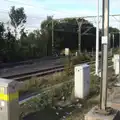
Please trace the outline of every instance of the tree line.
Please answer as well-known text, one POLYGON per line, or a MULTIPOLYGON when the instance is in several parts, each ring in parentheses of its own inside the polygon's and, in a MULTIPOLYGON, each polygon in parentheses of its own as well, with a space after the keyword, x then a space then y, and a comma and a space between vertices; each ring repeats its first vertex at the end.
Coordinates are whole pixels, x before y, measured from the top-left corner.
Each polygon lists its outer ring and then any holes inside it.
MULTIPOLYGON (((37 29, 32 32, 28 33, 25 28, 25 24, 27 21, 27 17, 24 11, 24 8, 16 8, 13 6, 10 10, 9 15, 11 27, 9 26, 6 27, 3 22, 0 22, 0 61, 5 62, 11 62, 25 60, 29 59, 38 58, 45 56, 49 56, 52 55, 52 31, 53 29, 54 37, 54 47, 55 51, 59 53, 66 48, 70 48, 71 51, 76 51, 78 48, 78 23, 82 23, 81 30, 81 49, 84 53, 85 50, 90 51, 95 50, 96 38, 96 29, 93 24, 86 20, 80 18, 76 20, 75 18, 66 18, 62 20, 53 20, 51 16, 48 16, 46 20, 42 21, 40 28, 40 30, 37 29), (52 22, 54 23, 52 27, 52 22)), ((114 46, 116 47, 118 46, 119 42, 119 37, 118 32, 120 31, 116 28, 109 27, 111 28, 109 29, 111 33, 112 34, 114 33, 114 46)), ((111 42, 110 47, 112 47, 113 46, 113 42, 111 34, 110 40, 111 42)), ((101 41, 101 36, 100 38, 100 43, 101 41)), ((101 34, 101 29, 100 32, 101 34)))

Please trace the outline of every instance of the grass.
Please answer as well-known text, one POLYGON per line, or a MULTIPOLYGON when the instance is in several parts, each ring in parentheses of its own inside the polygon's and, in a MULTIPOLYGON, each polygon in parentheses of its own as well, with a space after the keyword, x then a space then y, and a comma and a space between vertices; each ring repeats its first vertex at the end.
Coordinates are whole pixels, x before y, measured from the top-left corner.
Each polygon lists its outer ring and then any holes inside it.
MULTIPOLYGON (((66 67, 64 72, 56 73, 55 74, 42 77, 37 78, 37 77, 32 78, 29 80, 24 81, 24 86, 20 91, 20 95, 22 95, 27 92, 27 94, 29 93, 36 92, 40 92, 40 94, 43 89, 44 91, 44 88, 48 88, 53 86, 57 84, 64 83, 62 82, 68 81, 72 78, 73 78, 74 69, 74 65, 77 64, 82 63, 79 61, 80 60, 76 58, 72 61, 74 62, 67 63, 65 67, 66 67)), ((72 115, 69 116, 65 119, 68 120, 83 120, 85 113, 86 113, 95 105, 99 103, 99 99, 97 98, 96 100, 96 96, 100 95, 99 94, 100 88, 100 81, 98 77, 96 76, 91 75, 90 92, 90 94, 87 100, 83 100, 85 101, 81 103, 83 104, 82 110, 75 109, 72 115)), ((43 102, 43 100, 33 100, 33 101, 27 103, 26 106, 23 106, 23 109, 21 109, 23 113, 28 112, 26 113, 35 112, 37 108, 38 111, 40 106, 41 108, 41 101, 43 102)), ((90 66, 90 70, 91 72, 95 70, 95 65, 93 64, 91 65, 90 66)), ((59 90, 55 90, 57 95, 60 96, 61 96, 61 89, 57 89, 59 90)), ((67 89, 63 87, 62 91, 64 91, 66 96, 67 92, 67 89)), ((108 64, 110 65, 113 63, 110 61, 108 61, 108 64)), ((47 116, 46 110, 44 110, 46 114, 45 115, 47 116)), ((49 93, 53 93, 53 90, 52 92, 49 93)), ((49 97, 46 98, 49 99, 49 97)))
MULTIPOLYGON (((98 95, 99 97, 100 87, 100 80, 97 76, 91 75, 90 78, 91 76, 90 89, 90 93, 87 99, 80 101, 81 105, 82 103, 82 108, 80 109, 75 108, 72 113, 72 114, 67 117, 66 116, 66 120, 82 120, 84 119, 84 115, 94 106, 98 104, 99 104, 99 99, 98 95)), ((33 114, 28 115, 28 118, 30 118, 25 120, 32 120, 36 118, 36 120, 38 120, 43 117, 43 112, 45 116, 48 116, 46 119, 46 120, 50 120, 49 118, 49 114, 51 116, 51 120, 60 120, 61 119, 57 117, 57 119, 54 118, 56 113, 56 111, 51 111, 53 110, 50 106, 48 110, 46 106, 45 109, 41 111, 40 109, 40 111, 33 114)), ((38 110, 41 105, 41 101, 39 100, 34 100, 31 102, 27 102, 26 107, 25 105, 22 110, 24 112, 26 112, 27 110, 28 113, 32 111, 32 112, 38 110), (24 107, 25 107, 27 108, 25 109, 24 107), (33 107, 34 109, 31 108, 33 107)), ((64 87, 61 89, 55 90, 56 92, 56 96, 61 96, 62 94, 61 90, 65 93, 64 94, 65 96, 68 92, 67 88, 65 87, 64 87)), ((53 83, 50 81, 46 82, 49 83, 52 85, 55 84, 56 79, 58 79, 57 83, 61 81, 61 79, 58 78, 61 77, 61 75, 58 76, 56 73, 56 78, 54 78, 53 83)), ((65 78, 69 78, 65 76, 64 78, 62 77, 63 82, 64 81, 68 81, 69 80, 65 78)), ((111 79, 108 81, 113 82, 113 78, 111 81, 111 79)), ((47 99, 50 99, 48 96, 47 99)), ((55 92, 51 92, 49 93, 53 93, 55 92)), ((70 98, 67 99, 70 100, 70 98)))
MULTIPOLYGON (((80 111, 80 108, 79 110, 76 108, 75 108, 71 111, 74 111, 72 115, 67 118, 66 120, 69 119, 73 120, 73 118, 71 118, 75 115, 76 117, 78 112, 79 114, 79 111, 82 116, 83 114, 84 113, 94 105, 98 103, 95 99, 94 101, 90 99, 93 99, 94 96, 95 98, 97 94, 98 96, 98 92, 96 91, 99 91, 97 85, 99 81, 97 76, 95 76, 91 75, 90 91, 90 95, 88 96, 87 100, 83 100, 79 102, 81 102, 83 106, 82 111, 80 111)), ((42 113, 41 115, 42 111, 44 111, 45 112, 45 116, 50 113, 53 114, 52 119, 50 120, 61 120, 57 118, 58 119, 53 118, 55 117, 53 113, 51 113, 52 109, 50 107, 49 112, 47 108, 46 108, 43 110, 41 111, 39 108, 39 106, 40 108, 42 103, 40 102, 42 101, 44 101, 39 98, 38 99, 34 99, 29 101, 25 104, 21 106, 21 112, 25 114, 25 115, 30 113, 33 112, 39 111, 39 112, 37 115, 35 112, 35 116, 31 114, 31 117, 29 117, 29 119, 32 120, 34 119, 30 119, 32 117, 32 118, 36 118, 38 120, 40 117, 41 119, 42 113)), ((54 96, 58 96, 58 98, 63 95, 64 96, 70 96, 73 94, 68 94, 69 92, 67 91, 71 91, 71 88, 68 87, 68 85, 63 85, 65 86, 61 86, 61 88, 58 88, 54 90, 56 93, 57 94, 54 96)), ((44 98, 44 93, 42 99, 46 98, 45 96, 44 98)), ((47 95, 47 100, 50 99, 47 95)), ((68 97, 68 100, 70 100, 70 97, 68 97)), ((54 93, 55 92, 48 92, 50 93, 54 93)), ((48 120, 49 120, 49 118, 45 119, 48 120)), ((56 100, 59 101, 59 99, 56 100)), ((45 99, 44 102, 46 101, 45 99)), ((70 83, 69 85, 71 85, 70 83)), ((51 90, 53 91, 53 89, 51 90)), ((72 88, 73 90, 73 87, 72 88)), ((68 109, 69 111, 69 108, 68 109)), ((55 114, 55 111, 54 112, 55 114)))
POLYGON ((61 84, 53 86, 46 90, 44 89, 43 88, 40 92, 39 90, 40 94, 37 97, 33 98, 22 104, 21 105, 21 110, 20 108, 21 113, 25 113, 22 116, 35 112, 39 111, 49 106, 50 105, 54 104, 56 100, 58 101, 64 96, 66 98, 70 96, 73 86, 73 82, 72 80, 68 80, 70 81, 63 83, 65 84, 61 84))
MULTIPOLYGON (((66 118, 66 120, 84 120, 84 117, 87 112, 93 107, 97 105, 99 105, 100 95, 99 96, 100 92, 100 79, 96 76, 91 75, 91 79, 90 92, 91 90, 90 96, 88 100, 85 100, 83 104, 84 104, 82 110, 74 111, 74 113, 66 118)), ((110 88, 110 85, 113 89, 112 83, 116 81, 116 78, 117 77, 113 76, 109 78, 108 81, 108 85, 110 88)), ((108 90, 108 96, 109 98, 109 93, 111 96, 111 92, 110 94, 109 91, 109 87, 108 90)), ((114 73, 109 73, 112 74, 114 73)))
POLYGON ((66 59, 65 64, 65 70, 62 72, 57 73, 50 75, 42 77, 34 77, 30 79, 26 80, 23 82, 23 86, 19 91, 20 95, 24 94, 25 92, 25 94, 29 92, 32 93, 30 92, 35 92, 40 90, 38 89, 46 88, 54 85, 57 84, 61 83, 72 78, 70 77, 73 77, 74 71, 74 65, 78 64, 85 60, 90 60, 89 56, 87 55, 80 55, 82 56, 72 58, 66 59))
MULTIPOLYGON (((32 93, 30 92, 35 92, 43 88, 46 88, 54 85, 57 84, 61 83, 70 79, 73 78, 74 70, 74 66, 72 62, 71 62, 67 64, 65 64, 65 71, 61 72, 55 73, 51 75, 40 77, 34 77, 30 79, 24 81, 24 84, 23 82, 24 86, 20 89, 20 95, 25 94, 23 93, 27 94, 28 92, 32 93)), ((90 66, 90 70, 91 72, 95 71, 95 64, 91 64, 90 66)), ((108 65, 111 65, 112 63, 112 61, 108 61, 108 65)), ((76 59, 75 61, 74 59, 74 65, 75 63, 76 59)), ((77 64, 78 62, 80 60, 77 60, 77 64)))
POLYGON ((66 76, 64 72, 59 72, 61 73, 54 73, 54 74, 42 77, 39 78, 35 77, 28 80, 24 81, 24 86, 19 90, 20 96, 26 94, 33 92, 35 92, 39 91, 44 88, 45 88, 58 84, 66 81, 72 78, 70 77, 72 76, 67 77, 69 76, 66 76))

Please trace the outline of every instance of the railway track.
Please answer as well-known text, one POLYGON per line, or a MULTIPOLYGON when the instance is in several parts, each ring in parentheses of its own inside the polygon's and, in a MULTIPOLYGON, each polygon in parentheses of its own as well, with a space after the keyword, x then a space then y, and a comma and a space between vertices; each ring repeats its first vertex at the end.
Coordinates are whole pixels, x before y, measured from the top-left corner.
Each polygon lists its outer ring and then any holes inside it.
POLYGON ((59 66, 52 67, 45 69, 35 71, 28 73, 30 72, 22 74, 21 74, 10 76, 4 77, 8 79, 13 79, 19 81, 23 81, 32 77, 37 77, 46 75, 51 74, 57 72, 63 71, 64 70, 64 66, 63 65, 59 65, 59 66))
MULTIPOLYGON (((4 78, 17 80, 18 81, 23 81, 27 79, 30 79, 32 77, 38 77, 48 75, 56 72, 60 72, 64 70, 64 65, 57 65, 44 69, 38 70, 30 72, 20 74, 5 76, 4 78)), ((82 62, 81 64, 85 63, 90 64, 95 64, 95 61, 90 62, 86 61, 82 62)), ((108 60, 112 59, 110 58, 112 57, 108 58, 108 60)))
POLYGON ((45 60, 43 61, 55 60, 60 59, 65 57, 45 57, 47 58, 33 59, 24 61, 11 63, 1 63, 0 65, 0 69, 11 68, 15 67, 16 66, 30 65, 36 62, 39 62, 45 60))
MULTIPOLYGON (((26 102, 31 99, 35 98, 42 93, 34 92, 29 94, 28 94, 24 96, 20 96, 19 101, 19 105, 20 105, 26 102)), ((109 66, 108 67, 108 79, 109 79, 112 77, 112 73, 111 75, 112 71, 112 67, 114 66, 111 65, 109 66)), ((68 82, 67 80, 66 82, 60 83, 53 86, 52 87, 54 88, 62 84, 64 84, 68 82)), ((50 87, 46 88, 41 92, 43 92, 48 91, 52 88, 50 87)), ((109 82, 109 86, 114 83, 115 82, 111 82, 110 84, 109 82)), ((96 72, 92 72, 90 74, 92 75, 96 72)), ((72 79, 69 81, 70 82, 72 79)))

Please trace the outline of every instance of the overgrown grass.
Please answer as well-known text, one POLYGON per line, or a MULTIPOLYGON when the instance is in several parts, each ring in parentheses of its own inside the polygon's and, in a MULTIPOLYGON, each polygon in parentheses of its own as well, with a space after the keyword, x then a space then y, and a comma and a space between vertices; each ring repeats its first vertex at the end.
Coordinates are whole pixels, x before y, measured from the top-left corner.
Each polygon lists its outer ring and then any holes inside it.
POLYGON ((34 77, 28 80, 24 81, 23 86, 19 91, 20 96, 26 94, 37 92, 38 92, 42 89, 55 85, 59 83, 65 82, 66 81, 72 78, 70 77, 72 76, 68 76, 64 73, 66 72, 62 72, 58 73, 55 73, 51 75, 46 76, 38 78, 39 77, 34 77))
POLYGON ((38 90, 44 88, 51 86, 53 86, 53 85, 61 83, 68 80, 72 78, 74 74, 74 65, 82 63, 84 61, 90 61, 90 56, 86 55, 80 55, 80 56, 72 58, 68 57, 70 58, 66 58, 65 65, 65 70, 63 72, 55 73, 51 75, 40 77, 34 77, 30 79, 26 80, 23 82, 23 86, 20 90, 19 93, 20 91, 20 95, 25 93, 25 94, 29 92, 31 93, 32 92, 40 91, 38 90))
MULTIPOLYGON (((80 64, 84 61, 90 61, 90 56, 86 55, 80 55, 80 56, 72 58, 68 57, 69 58, 66 58, 64 69, 65 68, 63 72, 54 73, 54 74, 46 76, 40 77, 34 77, 25 81, 24 80, 24 85, 20 90, 20 95, 24 94, 25 92, 25 94, 38 91, 43 88, 46 88, 54 85, 57 84, 61 83, 70 79, 73 78, 74 72, 74 67, 76 64, 80 64)), ((90 72, 96 71, 95 70, 95 64, 91 64, 90 67, 90 72)), ((112 61, 108 61, 108 65, 111 65, 112 63, 112 61)))
POLYGON ((47 107, 48 106, 53 106, 51 105, 55 104, 55 102, 60 100, 64 95, 64 99, 67 99, 70 95, 71 97, 71 95, 73 88, 74 84, 73 86, 73 80, 69 80, 69 81, 63 84, 50 87, 48 90, 45 90, 43 89, 38 96, 22 104, 20 109, 21 115, 21 117, 23 117, 27 115, 28 114, 39 111, 47 107))
MULTIPOLYGON (((70 97, 73 91, 74 87, 74 81, 70 82, 70 84, 62 84, 59 86, 60 83, 68 82, 73 78, 74 72, 74 65, 82 63, 83 58, 81 58, 80 56, 73 59, 67 58, 66 60, 65 67, 65 71, 61 73, 57 73, 46 77, 38 78, 33 78, 30 80, 26 81, 26 85, 24 91, 21 91, 21 93, 24 93, 26 91, 37 92, 35 91, 42 93, 43 91, 45 92, 40 96, 36 97, 38 98, 32 99, 26 103, 21 105, 21 113, 23 113, 23 116, 30 113, 41 110, 42 109, 46 108, 46 106, 52 105, 56 102, 54 101, 58 101, 64 96, 65 98, 70 97), (50 90, 45 91, 45 88, 48 88, 49 86, 50 90), (58 84, 58 86, 54 88, 53 85, 55 85, 58 84), (29 87, 26 87, 27 86, 29 87)), ((99 101, 95 99, 94 101, 93 98, 99 95, 100 89, 100 81, 99 77, 92 75, 90 77, 90 93, 87 99, 82 102, 83 106, 82 111, 75 112, 75 116, 79 116, 79 119, 81 116, 81 120, 83 120, 84 114, 93 106, 97 104, 98 104, 99 101)), ((90 70, 93 71, 95 70, 94 64, 90 66, 90 70)), ((74 115, 69 117, 67 117, 69 118, 65 120, 73 120, 74 115)), ((79 120, 77 117, 74 120, 79 120)), ((111 64, 111 63, 112 62, 108 63, 111 64)))
MULTIPOLYGON (((68 80, 70 81, 65 80, 67 81, 63 84, 59 85, 55 87, 50 87, 50 89, 46 91, 43 90, 41 93, 40 91, 41 95, 39 95, 35 98, 32 99, 21 105, 21 115, 22 117, 33 112, 39 111, 46 108, 48 106, 52 106, 58 101, 62 99, 60 98, 64 97, 65 100, 69 99, 69 100, 71 99, 73 94, 72 94, 74 90, 74 80, 68 80)), ((98 77, 96 76, 91 75, 90 92, 89 96, 88 96, 87 100, 85 100, 81 101, 84 107, 84 109, 88 109, 92 105, 96 103, 96 101, 90 101, 90 100, 93 96, 98 95, 99 89, 97 86, 99 81, 98 77)), ((83 110, 82 111, 83 113, 83 110)))
POLYGON ((120 54, 120 49, 119 48, 115 48, 114 50, 113 48, 113 54, 120 54))
POLYGON ((80 54, 82 55, 78 55, 78 56, 73 58, 69 57, 66 58, 65 67, 65 71, 66 75, 70 76, 74 74, 74 66, 78 64, 81 64, 86 61, 87 62, 93 61, 92 60, 92 58, 87 54, 80 54))

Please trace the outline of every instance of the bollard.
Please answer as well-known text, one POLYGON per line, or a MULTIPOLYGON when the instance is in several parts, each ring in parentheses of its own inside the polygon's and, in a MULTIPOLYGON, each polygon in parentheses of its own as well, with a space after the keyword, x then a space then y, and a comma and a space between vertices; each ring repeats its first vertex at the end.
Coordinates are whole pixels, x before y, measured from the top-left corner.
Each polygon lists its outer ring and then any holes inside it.
POLYGON ((13 80, 6 79, 0 78, 0 120, 19 120, 19 102, 18 97, 19 99, 17 87, 17 82, 13 80))
POLYGON ((119 75, 120 64, 119 66, 120 62, 120 55, 119 54, 115 54, 117 55, 114 55, 114 66, 115 74, 118 75, 119 75))
POLYGON ((116 67, 116 64, 119 59, 119 54, 115 54, 112 59, 113 64, 113 68, 115 71, 116 67))
POLYGON ((70 52, 69 48, 65 48, 65 56, 69 56, 70 52))

